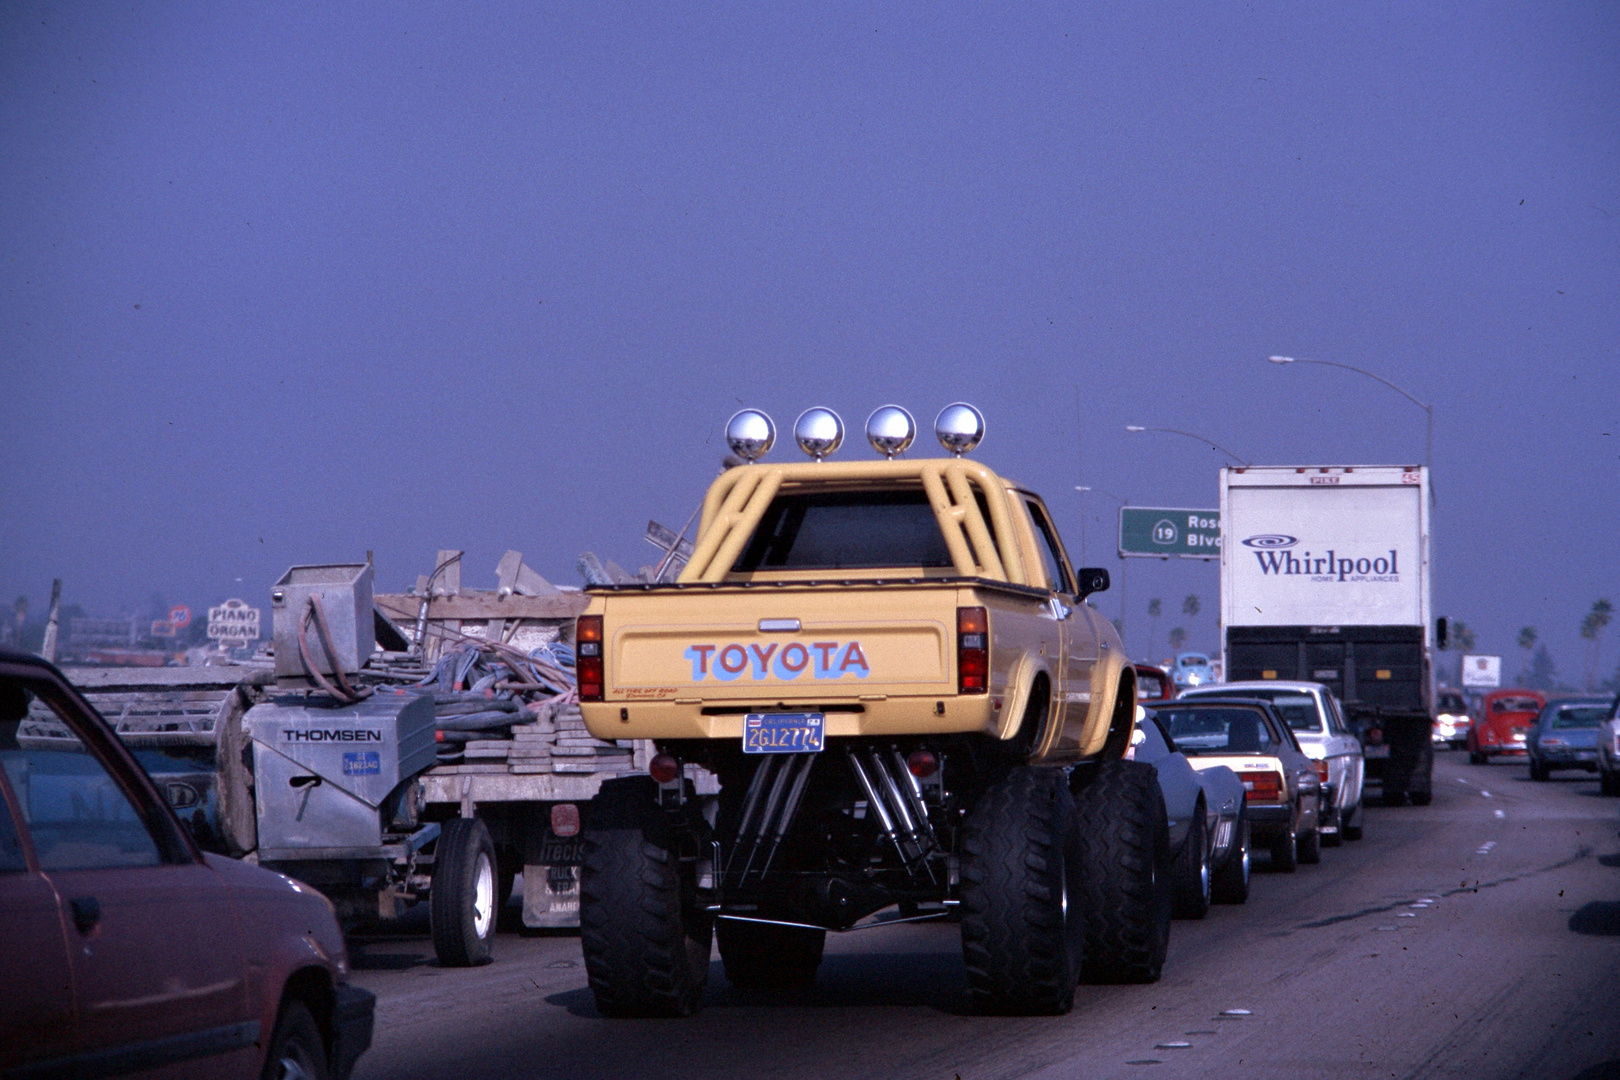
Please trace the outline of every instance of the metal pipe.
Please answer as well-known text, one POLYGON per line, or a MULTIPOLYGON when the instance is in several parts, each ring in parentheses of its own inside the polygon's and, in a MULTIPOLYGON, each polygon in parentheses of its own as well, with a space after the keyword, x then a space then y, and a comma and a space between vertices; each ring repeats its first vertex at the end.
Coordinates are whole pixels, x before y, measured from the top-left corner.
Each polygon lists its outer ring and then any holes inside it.
POLYGON ((868 796, 869 805, 879 820, 884 837, 898 845, 893 820, 888 811, 884 801, 863 768, 855 752, 852 748, 847 751, 848 759, 858 781, 868 796))
POLYGON ((776 758, 767 756, 758 765, 750 782, 738 828, 736 844, 729 856, 726 869, 729 870, 730 862, 735 860, 738 852, 744 845, 762 794, 777 763, 776 758))
POLYGON ((777 851, 791 825, 814 764, 815 756, 812 752, 794 755, 799 760, 789 765, 797 770, 787 798, 780 811, 766 860, 761 870, 761 878, 767 874, 777 851))
POLYGON ((775 775, 761 813, 757 830, 750 835, 751 840, 748 857, 740 874, 739 881, 746 880, 759 849, 763 838, 769 831, 776 817, 791 767, 793 761, 789 760, 775 770, 775 775))
POLYGON ((910 770, 909 766, 897 747, 893 748, 892 754, 898 774, 907 781, 904 787, 923 833, 933 846, 934 837, 932 827, 928 817, 926 805, 922 797, 920 781, 910 770))
MULTIPOLYGON (((890 771, 886 768, 877 750, 871 748, 868 752, 872 768, 881 778, 884 790, 889 799, 902 830, 897 844, 903 861, 909 872, 916 861, 923 860, 931 849, 932 835, 927 836, 930 843, 925 844, 924 835, 913 820, 907 803, 890 771)), ((924 867, 932 881, 934 872, 925 862, 924 867)), ((926 816, 923 820, 926 829, 926 816)))

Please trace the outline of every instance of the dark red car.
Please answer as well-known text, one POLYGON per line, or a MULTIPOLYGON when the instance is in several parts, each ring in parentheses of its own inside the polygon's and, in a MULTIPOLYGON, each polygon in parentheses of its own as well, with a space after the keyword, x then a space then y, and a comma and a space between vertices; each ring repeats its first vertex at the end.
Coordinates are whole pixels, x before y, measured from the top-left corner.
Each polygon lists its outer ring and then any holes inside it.
POLYGON ((1136 674, 1137 684, 1137 699, 1139 703, 1144 704, 1168 701, 1175 697, 1176 691, 1172 678, 1164 669, 1152 665, 1136 664, 1132 666, 1136 674))
POLYGON ((370 1041, 375 997, 349 984, 344 943, 330 903, 314 890, 275 872, 200 851, 129 750, 55 668, 38 658, 0 650, 0 1076, 102 1076, 344 1079, 370 1041))
POLYGON ((1544 692, 1525 689, 1499 689, 1487 694, 1483 701, 1479 718, 1468 734, 1467 747, 1471 764, 1483 764, 1496 755, 1526 755, 1526 739, 1547 701, 1544 692))

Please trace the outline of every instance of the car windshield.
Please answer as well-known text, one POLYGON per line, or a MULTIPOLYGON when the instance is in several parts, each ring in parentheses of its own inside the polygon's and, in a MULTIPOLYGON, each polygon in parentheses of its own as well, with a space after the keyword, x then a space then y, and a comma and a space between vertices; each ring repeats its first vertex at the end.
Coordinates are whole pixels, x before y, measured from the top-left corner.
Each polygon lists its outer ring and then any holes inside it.
POLYGON ((1495 713, 1524 712, 1539 712, 1541 705, 1536 699, 1529 697, 1508 697, 1495 700, 1491 709, 1495 713))
MULTIPOLYGON (((733 571, 900 568, 949 568, 955 566, 933 509, 922 487, 893 490, 779 494, 765 512, 751 540, 734 565, 733 571)), ((979 495, 981 513, 989 517, 983 498, 979 495)))
POLYGON ((1438 705, 1439 712, 1450 714, 1461 714, 1467 712, 1467 707, 1464 701, 1460 696, 1448 694, 1440 697, 1438 705))
POLYGON ((1185 655, 1180 658, 1181 665, 1185 667, 1203 666, 1207 666, 1208 662, 1207 657, 1199 655, 1185 655))
POLYGON ((1556 730, 1579 729, 1589 729, 1601 727, 1609 718, 1609 710, 1606 705, 1592 704, 1588 705, 1571 705, 1557 707, 1551 718, 1549 727, 1556 730))
POLYGON ((1188 755, 1245 754, 1263 754, 1273 752, 1274 747, 1269 732, 1261 714, 1254 708, 1208 706, 1155 709, 1157 716, 1165 723, 1178 750, 1188 755))
POLYGON ((1295 731, 1318 732, 1322 730, 1323 720, 1314 696, 1295 691, 1258 689, 1252 690, 1231 690, 1226 696, 1235 697, 1256 698, 1272 702, 1283 716, 1289 727, 1295 731))

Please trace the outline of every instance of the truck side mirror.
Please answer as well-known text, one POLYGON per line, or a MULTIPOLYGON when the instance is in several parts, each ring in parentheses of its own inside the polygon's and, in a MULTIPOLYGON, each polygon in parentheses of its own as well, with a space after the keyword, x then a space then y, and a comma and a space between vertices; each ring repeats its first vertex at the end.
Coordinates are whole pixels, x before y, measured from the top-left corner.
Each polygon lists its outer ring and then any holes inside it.
POLYGON ((1436 641, 1438 649, 1446 651, 1449 647, 1449 625, 1447 617, 1440 617, 1436 623, 1436 641))
POLYGON ((1083 600, 1091 594, 1107 591, 1110 586, 1110 578, 1109 571, 1105 568, 1080 568, 1077 573, 1079 598, 1083 600))

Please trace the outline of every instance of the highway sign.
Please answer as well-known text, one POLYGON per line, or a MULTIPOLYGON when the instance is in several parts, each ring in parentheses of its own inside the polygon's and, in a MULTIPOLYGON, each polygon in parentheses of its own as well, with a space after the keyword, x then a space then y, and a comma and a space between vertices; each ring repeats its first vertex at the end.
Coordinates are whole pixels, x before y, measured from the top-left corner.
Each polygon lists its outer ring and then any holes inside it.
POLYGON ((260 636, 260 609, 249 606, 245 601, 232 598, 221 605, 209 608, 208 636, 213 639, 237 645, 258 640, 260 636))
POLYGON ((1121 557, 1150 557, 1167 558, 1173 555, 1185 558, 1214 559, 1220 556, 1220 516, 1218 510, 1175 508, 1127 507, 1120 509, 1119 553, 1121 557))
POLYGON ((1464 655, 1462 659, 1461 680, 1463 687, 1494 688, 1500 687, 1501 657, 1488 655, 1464 655))
POLYGON ((171 623, 176 630, 185 628, 190 625, 192 618, 192 610, 187 605, 174 605, 169 611, 167 621, 171 623))

